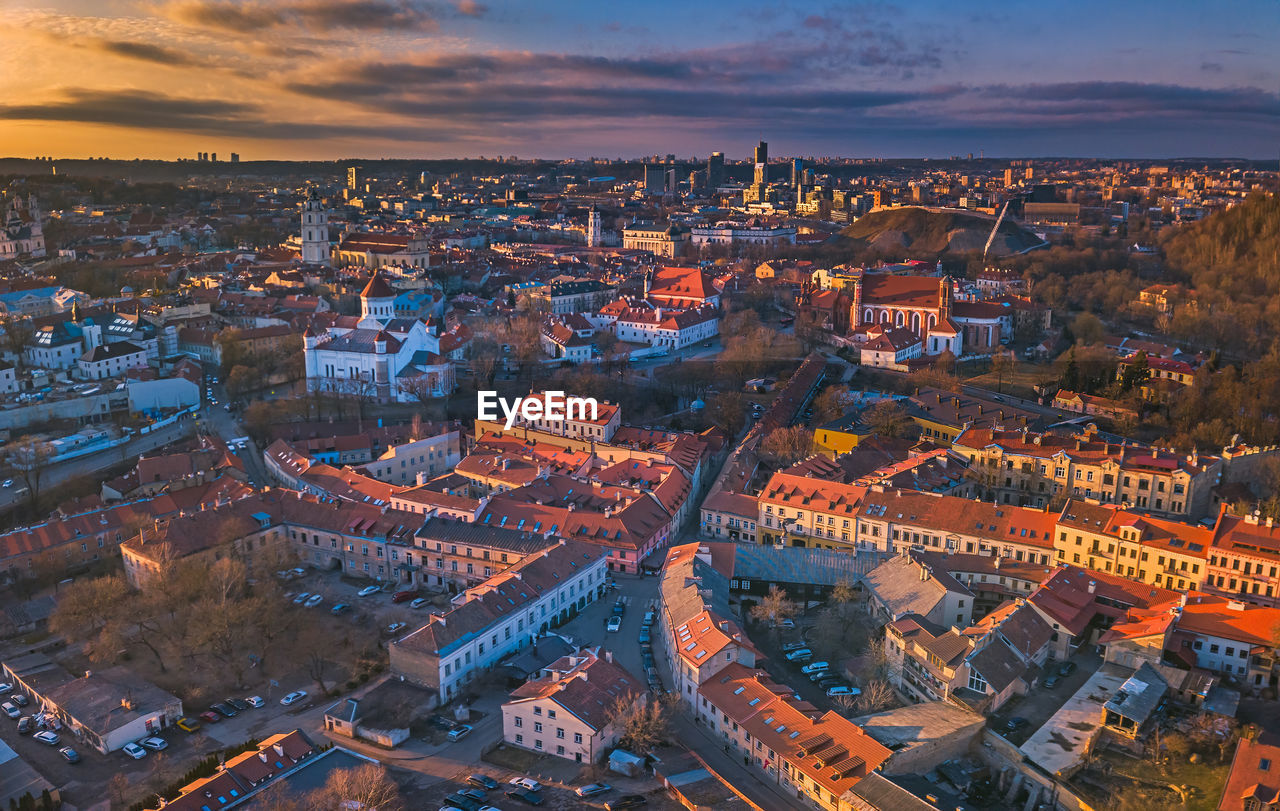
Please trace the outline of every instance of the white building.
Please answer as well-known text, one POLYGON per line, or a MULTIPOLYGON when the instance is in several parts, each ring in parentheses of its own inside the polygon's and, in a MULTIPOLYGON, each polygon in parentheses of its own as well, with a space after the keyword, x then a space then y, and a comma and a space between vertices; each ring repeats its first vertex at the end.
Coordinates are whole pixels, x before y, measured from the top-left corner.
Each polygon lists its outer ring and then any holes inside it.
POLYGON ((568 620, 605 593, 606 555, 601 547, 561 539, 560 544, 548 548, 454 597, 452 611, 432 618, 425 625, 389 645, 392 674, 437 691, 442 704, 465 691, 471 682, 511 653, 533 643, 538 636, 568 620))
POLYGON ((620 728, 611 722, 614 709, 620 700, 634 705, 642 705, 646 699, 643 682, 614 662, 612 653, 595 648, 568 655, 547 666, 537 676, 511 693, 511 699, 502 706, 504 739, 507 744, 580 762, 595 763, 620 739, 620 728))
POLYGON ((147 366, 147 351, 125 340, 113 343, 98 345, 81 356, 78 361, 78 375, 81 379, 92 380, 99 380, 121 376, 130 370, 147 366))
POLYGON ((330 264, 330 246, 328 230, 328 213, 314 188, 309 193, 303 206, 301 231, 302 247, 302 260, 307 263, 330 264))
POLYGON ((661 307, 651 308, 629 308, 618 315, 613 327, 619 340, 631 343, 640 343, 677 350, 717 336, 719 332, 719 309, 713 305, 699 308, 680 310, 665 310, 661 307))
POLYGON ((691 228, 690 240, 693 246, 746 244, 765 245, 795 244, 797 232, 796 227, 777 225, 768 225, 755 219, 745 222, 723 221, 710 225, 691 228))
POLYGON ((922 355, 923 340, 917 334, 904 327, 890 328, 877 324, 867 330, 868 339, 862 346, 860 352, 860 365, 903 371, 909 371, 908 361, 922 355))
POLYGON ((452 359, 461 359, 470 334, 462 324, 442 332, 438 321, 394 317, 396 294, 384 280, 380 271, 376 271, 361 295, 362 315, 355 327, 334 325, 322 332, 310 326, 304 334, 304 358, 309 391, 325 391, 384 402, 413 402, 432 397, 441 397, 453 391, 456 382, 452 359))
POLYGON ((25 255, 37 258, 46 256, 46 246, 42 231, 41 214, 36 198, 32 195, 24 202, 21 197, 15 196, 10 203, 3 228, 0 228, 0 260, 14 259, 25 255))

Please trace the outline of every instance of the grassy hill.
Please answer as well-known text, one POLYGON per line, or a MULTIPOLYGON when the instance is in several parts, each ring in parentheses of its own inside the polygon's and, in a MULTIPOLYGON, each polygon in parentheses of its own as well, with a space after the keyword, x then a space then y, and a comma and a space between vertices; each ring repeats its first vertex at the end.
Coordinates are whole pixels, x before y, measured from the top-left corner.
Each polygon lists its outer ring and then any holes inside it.
MULTIPOLYGON (((994 223, 994 218, 954 211, 932 211, 922 208, 904 207, 880 210, 863 216, 840 232, 843 238, 856 243, 860 247, 887 252, 907 250, 914 256, 982 251, 994 223)), ((1041 240, 1006 217, 989 252, 994 256, 1009 255, 1040 244, 1041 240)))

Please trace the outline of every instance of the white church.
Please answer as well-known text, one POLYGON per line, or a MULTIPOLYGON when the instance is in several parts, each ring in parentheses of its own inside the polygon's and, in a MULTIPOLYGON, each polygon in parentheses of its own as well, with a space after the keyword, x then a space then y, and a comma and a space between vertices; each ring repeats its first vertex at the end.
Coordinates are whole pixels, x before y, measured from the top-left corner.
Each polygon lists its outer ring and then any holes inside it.
POLYGON ((439 319, 396 318, 394 312, 395 292, 384 279, 380 271, 376 271, 361 294, 361 315, 353 326, 354 317, 340 319, 323 331, 312 326, 304 334, 304 358, 309 391, 322 391, 377 401, 410 403, 448 395, 456 388, 456 381, 453 361, 462 359, 471 333, 460 323, 443 331, 439 319))

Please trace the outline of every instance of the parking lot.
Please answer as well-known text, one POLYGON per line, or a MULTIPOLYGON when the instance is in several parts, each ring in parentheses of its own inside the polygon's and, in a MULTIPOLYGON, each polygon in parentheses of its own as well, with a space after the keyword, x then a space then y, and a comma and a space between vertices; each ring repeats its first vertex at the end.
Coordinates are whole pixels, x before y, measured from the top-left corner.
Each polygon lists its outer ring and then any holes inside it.
MULTIPOLYGON (((432 809, 445 807, 451 804, 467 811, 476 811, 483 803, 505 810, 530 806, 516 798, 507 796, 505 792, 514 788, 508 781, 525 775, 484 764, 452 778, 420 788, 412 785, 406 793, 412 792, 413 808, 432 809), (498 784, 496 788, 484 789, 468 783, 467 778, 472 774, 485 776, 498 784), (458 793, 467 790, 476 792, 477 799, 468 804, 459 802, 458 793)), ((607 774, 601 770, 600 776, 590 781, 578 781, 571 785, 559 785, 538 781, 543 786, 537 793, 543 801, 542 808, 561 810, 588 808, 604 808, 606 803, 632 793, 639 793, 648 800, 644 807, 648 811, 676 811, 682 807, 661 788, 653 777, 644 782, 607 774), (589 797, 580 797, 575 794, 575 788, 590 782, 601 782, 612 787, 608 791, 589 797)))
POLYGON ((1021 745, 1062 708, 1065 703, 1086 683, 1102 663, 1101 657, 1089 650, 1079 652, 1069 660, 1076 665, 1075 671, 1064 677, 1052 688, 1044 687, 1043 680, 1057 671, 1062 662, 1053 662, 1027 694, 1013 699, 1003 706, 997 714, 990 716, 988 723, 998 733, 1016 745, 1021 745), (1007 726, 1009 720, 1016 717, 1025 718, 1028 723, 1015 731, 1008 731, 1007 726))
MULTIPOLYGON (((641 648, 638 642, 644 613, 657 599, 659 579, 655 577, 641 577, 625 574, 613 574, 618 589, 606 592, 605 596, 586 606, 578 616, 557 630, 582 645, 594 647, 598 645, 614 652, 615 660, 644 683, 645 672, 641 648), (626 607, 619 631, 611 633, 605 629, 615 603, 620 598, 626 607)), ((664 683, 668 678, 662 674, 664 683)))

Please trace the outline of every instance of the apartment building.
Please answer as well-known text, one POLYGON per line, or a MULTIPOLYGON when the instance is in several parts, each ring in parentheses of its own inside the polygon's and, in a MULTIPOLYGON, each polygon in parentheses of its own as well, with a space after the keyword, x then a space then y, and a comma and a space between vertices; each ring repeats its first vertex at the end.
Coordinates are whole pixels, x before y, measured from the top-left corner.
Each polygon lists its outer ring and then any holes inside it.
POLYGON ((391 672, 412 682, 437 691, 441 704, 458 696, 482 672, 489 669, 507 655, 532 643, 538 636, 568 620, 605 593, 605 555, 595 546, 563 540, 456 596, 451 611, 433 617, 423 626, 389 645, 391 672))
POLYGON ((1280 527, 1270 518, 1262 518, 1255 514, 1243 517, 1228 513, 1224 508, 1213 531, 1213 540, 1209 553, 1208 570, 1202 587, 1207 592, 1253 604, 1274 607, 1280 606, 1280 582, 1277 578, 1280 565, 1280 527))
POLYGON ((1058 498, 1073 497, 1126 506, 1169 517, 1202 518, 1212 507, 1212 489, 1219 481, 1222 465, 1220 458, 1193 454, 1182 456, 1166 450, 1111 443, 1090 434, 1076 436, 970 428, 954 440, 953 449, 967 457, 984 498, 997 499, 1005 503, 1043 507, 1058 498))
POLYGON ((1112 573, 1141 582, 1176 590, 1199 589, 1208 577, 1208 560, 1215 531, 1208 528, 1150 516, 1114 506, 1069 499, 1058 519, 1054 542, 1056 563, 1068 563, 1097 571, 1112 573))
POLYGON ((453 591, 462 591, 480 583, 526 558, 558 543, 549 531, 539 532, 494 527, 432 515, 415 534, 413 545, 419 552, 424 573, 423 582, 430 585, 444 586, 453 591))

